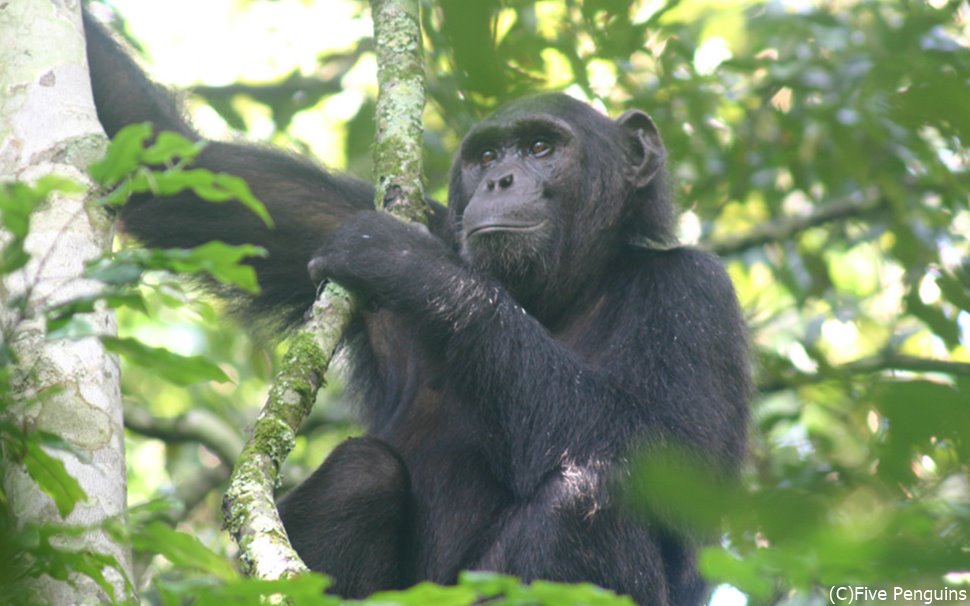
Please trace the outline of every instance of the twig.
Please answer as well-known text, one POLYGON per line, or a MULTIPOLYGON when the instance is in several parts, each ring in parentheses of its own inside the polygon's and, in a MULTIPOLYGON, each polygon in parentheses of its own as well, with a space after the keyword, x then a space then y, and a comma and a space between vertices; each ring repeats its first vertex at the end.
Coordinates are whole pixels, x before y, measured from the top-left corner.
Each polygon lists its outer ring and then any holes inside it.
POLYGON ((829 368, 819 373, 793 373, 780 377, 774 377, 768 382, 758 386, 759 393, 770 393, 819 383, 827 381, 844 379, 852 376, 890 371, 898 371, 924 373, 936 373, 970 377, 970 363, 916 357, 892 352, 886 352, 881 354, 857 360, 829 368))
POLYGON ((867 198, 861 199, 849 198, 831 202, 819 207, 809 215, 786 218, 763 224, 745 234, 715 240, 702 245, 710 251, 723 256, 735 254, 747 249, 763 245, 767 243, 787 240, 799 232, 830 222, 863 215, 877 210, 885 206, 886 202, 883 198, 867 198))
POLYGON ((244 443, 242 438, 234 428, 212 413, 201 409, 193 410, 174 418, 160 418, 154 416, 142 407, 126 403, 124 409, 125 428, 144 436, 160 439, 168 443, 196 442, 204 446, 215 454, 222 463, 231 467, 235 462, 243 448, 244 443))

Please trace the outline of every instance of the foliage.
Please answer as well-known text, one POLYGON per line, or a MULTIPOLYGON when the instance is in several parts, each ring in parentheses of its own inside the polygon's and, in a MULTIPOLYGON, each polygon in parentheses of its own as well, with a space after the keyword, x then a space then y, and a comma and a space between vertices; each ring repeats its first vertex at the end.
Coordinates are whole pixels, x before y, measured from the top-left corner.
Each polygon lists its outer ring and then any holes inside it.
POLYGON ((943 587, 946 574, 970 569, 968 454, 970 402, 970 209, 970 124, 964 101, 970 91, 967 3, 871 2, 787 6, 783 3, 728 4, 717 10, 709 3, 671 2, 654 11, 607 0, 578 3, 494 2, 480 10, 494 19, 462 19, 458 2, 432 3, 426 13, 437 65, 430 89, 449 122, 529 89, 560 86, 601 103, 614 115, 629 105, 649 109, 664 136, 679 197, 689 205, 684 231, 724 255, 751 321, 759 387, 751 468, 740 493, 681 465, 647 466, 636 480, 644 492, 671 503, 654 505, 685 517, 674 522, 710 527, 725 513, 723 545, 706 549, 702 560, 707 577, 739 586, 753 603, 791 603, 822 598, 832 585, 943 587))
MULTIPOLYGON (((63 462, 50 454, 50 450, 63 450, 71 448, 56 436, 43 432, 27 431, 16 423, 11 414, 15 404, 25 406, 42 400, 47 394, 29 394, 20 403, 14 400, 14 382, 20 379, 14 373, 17 356, 13 346, 16 326, 23 322, 29 312, 29 299, 25 296, 4 302, 4 317, 0 329, 0 449, 5 459, 22 464, 27 473, 40 489, 49 496, 62 516, 67 516, 86 496, 75 478, 68 473, 63 462)), ((52 545, 50 528, 19 528, 2 487, 6 467, 0 464, 0 588, 7 589, 4 593, 16 598, 23 597, 15 582, 24 574, 48 574, 55 578, 63 578, 68 568, 85 571, 110 592, 112 588, 104 579, 100 569, 111 562, 99 561, 93 554, 64 554, 63 559, 52 545), (24 553, 31 554, 31 561, 26 561, 24 553)), ((0 257, 0 277, 5 277, 23 268, 31 259, 24 247, 29 231, 31 217, 48 196, 55 192, 78 192, 80 188, 75 184, 57 177, 44 177, 32 186, 19 183, 0 184, 0 218, 5 234, 5 244, 0 257)))
MULTIPOLYGON (((34 483, 51 498, 61 516, 66 517, 88 497, 60 459, 50 453, 62 449, 82 461, 88 457, 56 436, 17 424, 16 411, 42 402, 52 394, 30 389, 29 369, 18 368, 14 345, 24 324, 35 318, 47 318, 47 339, 98 337, 108 350, 150 367, 166 379, 181 384, 206 380, 227 380, 223 372, 207 359, 196 356, 188 357, 145 345, 136 340, 95 333, 83 316, 102 304, 114 309, 124 306, 146 309, 136 289, 141 275, 148 270, 169 270, 184 273, 207 272, 221 282, 252 290, 256 282, 251 268, 239 264, 245 257, 263 253, 253 246, 233 247, 218 243, 191 251, 158 251, 116 255, 91 262, 86 277, 102 281, 101 292, 55 305, 32 299, 32 285, 28 284, 24 296, 5 302, 0 347, 0 450, 8 461, 21 464, 34 483)), ((147 145, 149 131, 144 124, 125 129, 109 147, 104 161, 92 169, 92 175, 104 186, 122 184, 100 203, 118 204, 117 190, 148 191, 142 187, 192 188, 201 196, 218 202, 238 193, 259 214, 267 214, 242 181, 193 169, 194 179, 185 180, 180 161, 197 153, 197 146, 171 133, 147 145), (161 169, 148 169, 148 163, 166 165, 161 169)), ((121 569, 113 557, 64 547, 64 541, 87 530, 57 525, 18 525, 5 493, 0 489, 0 583, 5 595, 25 604, 31 600, 20 581, 45 575, 67 581, 74 572, 91 577, 110 596, 115 590, 105 576, 105 568, 121 569)), ((32 216, 52 193, 83 192, 79 185, 63 178, 44 177, 32 185, 17 183, 0 185, 0 218, 6 235, 0 268, 0 278, 24 268, 31 259, 24 247, 32 216)), ((232 571, 223 558, 191 543, 191 538, 148 524, 132 534, 136 546, 151 542, 153 551, 160 551, 153 541, 160 536, 165 539, 165 552, 174 561, 189 566, 205 562, 208 570, 232 571)))
MULTIPOLYGON (((52 306, 26 299, 10 309, 18 314, 4 327, 0 393, 0 446, 9 459, 23 463, 30 477, 51 497, 63 518, 88 497, 60 460, 50 455, 47 450, 70 448, 56 436, 39 431, 27 431, 11 422, 10 405, 26 405, 20 392, 10 386, 9 373, 16 368, 16 355, 6 344, 16 341, 16 332, 28 317, 41 314, 47 317, 49 340, 97 337, 109 351, 120 355, 127 363, 142 366, 167 381, 183 386, 205 381, 228 381, 226 374, 205 356, 185 356, 147 345, 136 338, 122 338, 95 333, 82 316, 102 304, 114 309, 125 307, 144 312, 148 309, 138 290, 146 272, 164 270, 179 274, 205 273, 218 282, 251 290, 255 283, 251 268, 240 264, 249 255, 262 253, 258 248, 215 243, 188 250, 124 250, 89 263, 85 276, 102 282, 99 292, 52 306)), ((106 528, 138 552, 163 556, 177 573, 158 578, 146 594, 164 604, 222 605, 229 599, 236 604, 263 604, 267 596, 282 594, 293 604, 342 603, 338 597, 322 598, 328 579, 315 573, 295 580, 271 582, 242 578, 224 554, 217 554, 192 535, 177 531, 163 521, 168 513, 163 500, 132 510, 128 526, 112 520, 106 528)), ((0 491, 0 564, 4 564, 0 585, 4 595, 29 604, 33 599, 21 582, 44 574, 65 581, 75 572, 92 578, 110 596, 115 590, 104 574, 106 568, 120 569, 113 557, 64 547, 58 541, 86 531, 61 525, 19 527, 4 495, 0 491)), ((149 143, 144 124, 125 128, 111 143, 103 160, 90 170, 100 184, 116 187, 96 204, 118 205, 127 201, 117 191, 142 192, 166 182, 184 184, 208 201, 223 202, 224 196, 203 197, 200 188, 210 194, 213 183, 226 182, 205 170, 187 168, 182 162, 195 155, 199 147, 172 132, 149 143), (182 180, 183 172, 199 175, 198 179, 182 180)), ((592 604, 630 604, 629 600, 590 585, 571 586, 542 582, 523 587, 516 579, 491 575, 469 575, 456 586, 447 588, 426 583, 405 592, 388 592, 372 598, 379 604, 477 604, 484 598, 503 603, 557 604, 576 599, 592 604)), ((22 247, 29 230, 31 214, 55 191, 80 191, 76 183, 47 177, 33 186, 18 183, 0 188, 4 227, 12 235, 3 256, 18 261, 9 263, 7 274, 24 266, 31 259, 22 247)), ((240 180, 241 191, 250 198, 258 215, 266 211, 240 180)), ((83 461, 84 452, 71 451, 83 461)))
MULTIPOLYGON (((970 537, 970 262, 970 114, 965 107, 970 91, 970 10, 965 2, 653 2, 517 0, 425 0, 424 9, 431 104, 426 116, 427 179, 441 198, 454 146, 468 126, 506 99, 545 89, 566 89, 617 115, 629 106, 649 110, 665 137, 674 187, 684 208, 683 239, 722 253, 750 318, 758 384, 750 464, 740 487, 713 477, 674 457, 643 461, 634 475, 632 493, 642 511, 722 537, 701 555, 707 577, 740 588, 750 604, 821 604, 832 585, 938 587, 967 581, 970 537)), ((102 299, 119 309, 126 342, 178 350, 187 388, 174 388, 154 372, 126 366, 125 392, 143 411, 190 425, 203 410, 219 425, 218 431, 166 433, 148 425, 140 429, 166 443, 131 438, 131 491, 140 498, 159 497, 137 520, 132 541, 140 551, 166 556, 148 567, 153 596, 164 603, 246 601, 278 590, 298 601, 321 603, 319 576, 269 585, 237 578, 221 565, 225 552, 213 489, 226 477, 223 432, 237 438, 262 396, 275 352, 224 329, 222 310, 194 301, 156 269, 209 273, 245 288, 252 286, 231 270, 250 250, 200 252, 190 260, 162 251, 124 253, 89 272, 106 283, 102 299), (179 519, 201 543, 157 524, 179 519), (209 360, 232 381, 215 383, 216 371, 209 360)), ((316 70, 266 83, 196 89, 237 129, 274 119, 276 141, 306 148, 293 123, 341 93, 341 75, 370 60, 371 42, 363 39, 350 48, 321 51, 316 70)), ((248 197, 236 183, 187 169, 182 162, 199 152, 194 143, 159 137, 152 148, 138 131, 114 147, 103 180, 131 189, 199 186, 212 198, 248 197), (166 165, 158 177, 140 171, 145 163, 166 165)), ((503 595, 509 603, 597 603, 591 589, 536 584, 526 589, 508 579, 470 575, 454 588, 423 586, 379 599, 396 603, 471 603, 483 596, 503 595)), ((341 414, 323 405, 300 441, 289 477, 300 476, 351 430, 341 414)), ((5 189, 3 225, 16 236, 6 245, 0 264, 8 272, 25 262, 17 234, 50 183, 34 191, 5 189)), ((366 97, 347 119, 342 153, 347 166, 367 170, 372 136, 373 100, 366 97)), ((96 303, 88 299, 47 312, 54 336, 91 334, 78 316, 96 303)), ((0 581, 12 556, 42 544, 14 532, 10 517, 0 519, 0 581)), ((68 475, 38 459, 37 474, 64 508, 75 502, 68 475)), ((35 454, 45 438, 3 425, 0 439, 35 454)), ((9 375, 3 374, 0 397, 9 394, 9 375)), ((11 353, 5 350, 1 371, 8 373, 11 353)), ((337 382, 323 404, 341 396, 337 382)), ((144 360, 157 354, 140 348, 144 360)))
MULTIPOLYGON (((490 0, 476 3, 444 0, 424 3, 432 109, 426 115, 429 181, 443 192, 452 150, 467 126, 504 101, 529 92, 562 88, 598 103, 615 116, 630 106, 649 110, 665 136, 676 193, 685 206, 684 236, 724 255, 750 319, 758 385, 751 464, 740 491, 681 465, 644 469, 637 479, 650 495, 679 495, 660 510, 680 512, 679 522, 723 532, 723 543, 704 552, 703 563, 708 577, 733 584, 748 594, 749 603, 788 603, 824 599, 827 586, 842 584, 943 586, 945 574, 968 569, 968 415, 970 363, 970 242, 968 118, 964 102, 970 92, 968 5, 958 2, 738 3, 490 0)), ((362 166, 367 149, 358 142, 372 108, 366 103, 348 123, 347 165, 362 166)), ((321 58, 321 71, 349 56, 341 52, 321 58)))

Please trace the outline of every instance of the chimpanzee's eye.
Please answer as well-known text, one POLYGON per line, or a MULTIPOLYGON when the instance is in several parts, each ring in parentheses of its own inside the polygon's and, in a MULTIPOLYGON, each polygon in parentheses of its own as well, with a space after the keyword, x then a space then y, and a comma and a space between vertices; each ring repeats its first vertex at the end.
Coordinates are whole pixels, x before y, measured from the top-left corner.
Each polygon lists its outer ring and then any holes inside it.
POLYGON ((539 158, 549 155, 553 150, 553 146, 548 142, 539 138, 531 144, 529 148, 529 153, 534 157, 539 158))
POLYGON ((498 156, 496 151, 492 149, 486 149, 481 152, 479 161, 481 165, 486 166, 492 163, 496 160, 498 156))

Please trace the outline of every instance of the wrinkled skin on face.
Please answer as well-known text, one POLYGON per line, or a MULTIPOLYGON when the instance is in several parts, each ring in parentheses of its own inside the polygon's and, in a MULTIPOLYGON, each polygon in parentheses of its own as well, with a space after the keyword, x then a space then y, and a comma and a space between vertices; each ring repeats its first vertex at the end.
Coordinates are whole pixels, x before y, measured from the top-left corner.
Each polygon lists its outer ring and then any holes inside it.
POLYGON ((449 246, 467 266, 500 282, 527 310, 549 318, 608 266, 633 237, 651 229, 662 239, 671 239, 673 212, 666 198, 655 194, 665 156, 655 125, 645 113, 631 110, 615 121, 564 95, 541 95, 514 102, 475 127, 464 139, 453 166, 446 224, 450 229, 443 240, 372 212, 349 219, 317 253, 308 267, 314 280, 333 279, 391 306, 399 301, 413 272, 424 273, 450 260, 449 246), (389 256, 387 242, 394 242, 389 256))
MULTIPOLYGON (((562 95, 541 95, 512 103, 475 127, 465 138, 454 163, 449 201, 450 223, 456 227, 456 238, 462 258, 475 267, 501 280, 529 306, 532 299, 546 295, 553 285, 561 292, 562 285, 577 285, 599 269, 627 241, 627 233, 617 225, 633 213, 637 195, 658 178, 665 156, 656 128, 646 114, 632 110, 614 122, 584 104, 562 95), (609 161, 619 156, 629 160, 624 163, 609 161)), ((653 228, 668 228, 668 216, 653 228)))

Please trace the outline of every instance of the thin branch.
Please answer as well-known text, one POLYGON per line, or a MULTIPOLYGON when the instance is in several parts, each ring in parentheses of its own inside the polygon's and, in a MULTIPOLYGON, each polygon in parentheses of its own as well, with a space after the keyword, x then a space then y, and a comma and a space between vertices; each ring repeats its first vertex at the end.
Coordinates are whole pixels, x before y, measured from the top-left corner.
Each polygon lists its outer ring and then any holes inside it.
POLYGON ((827 369, 823 372, 815 373, 793 373, 780 377, 773 377, 770 381, 758 386, 759 393, 771 393, 834 380, 843 380, 852 376, 894 371, 922 373, 937 373, 957 376, 970 377, 970 363, 916 357, 892 352, 888 352, 878 355, 860 359, 827 369))
POLYGON ((858 364, 860 370, 864 370, 866 364, 872 364, 872 368, 867 372, 873 372, 881 370, 895 370, 917 372, 940 373, 956 376, 970 376, 970 363, 958 362, 917 357, 898 354, 891 354, 881 359, 877 358, 866 360, 861 360, 858 364))
MULTIPOLYGON (((183 504, 183 511, 181 515, 183 519, 211 493, 229 479, 232 468, 224 464, 211 468, 202 468, 190 477, 179 482, 175 489, 175 498, 183 504)), ((182 520, 176 519, 172 522, 177 522, 182 520)))
MULTIPOLYGON (((223 505, 225 525, 240 547, 240 559, 248 575, 267 580, 289 578, 306 572, 307 568, 290 544, 275 506, 273 492, 281 466, 294 445, 296 433, 311 409, 337 346, 350 323, 355 307, 349 294, 333 284, 329 284, 312 308, 310 320, 293 339, 270 393, 232 475, 223 505)), ((424 103, 422 43, 418 0, 372 0, 380 88, 375 147, 375 173, 377 177, 377 204, 403 220, 423 220, 427 214, 421 182, 421 115, 424 103)))
POLYGON ((767 243, 787 240, 798 233, 826 223, 864 215, 875 211, 887 205, 884 198, 868 198, 862 199, 848 198, 831 202, 817 208, 812 213, 803 216, 787 217, 763 224, 745 234, 713 240, 701 246, 721 256, 736 254, 750 248, 761 246, 767 243))
POLYGON ((247 96, 271 108, 278 127, 283 128, 296 113, 317 104, 323 98, 343 91, 342 78, 358 61, 363 54, 372 50, 373 46, 372 41, 368 39, 359 42, 353 51, 321 57, 320 66, 314 75, 305 76, 296 70, 281 81, 258 83, 246 83, 238 82, 221 86, 198 85, 192 88, 191 92, 206 99, 231 123, 241 118, 229 104, 232 99, 238 95, 247 96))
MULTIPOLYGON (((211 100, 226 100, 238 95, 245 95, 268 105, 273 105, 283 102, 289 102, 302 97, 312 101, 324 96, 340 93, 343 89, 339 78, 325 79, 303 76, 298 72, 294 72, 283 81, 265 84, 236 83, 220 86, 199 85, 191 88, 192 92, 211 100)), ((312 105, 312 103, 300 104, 303 106, 312 105)))
POLYGON ((215 454, 222 463, 231 467, 238 458, 244 444, 243 440, 238 431, 223 420, 210 412, 200 409, 192 410, 175 418, 160 418, 154 416, 142 407, 125 402, 124 413, 125 428, 144 436, 160 439, 168 443, 196 442, 204 446, 215 454))

